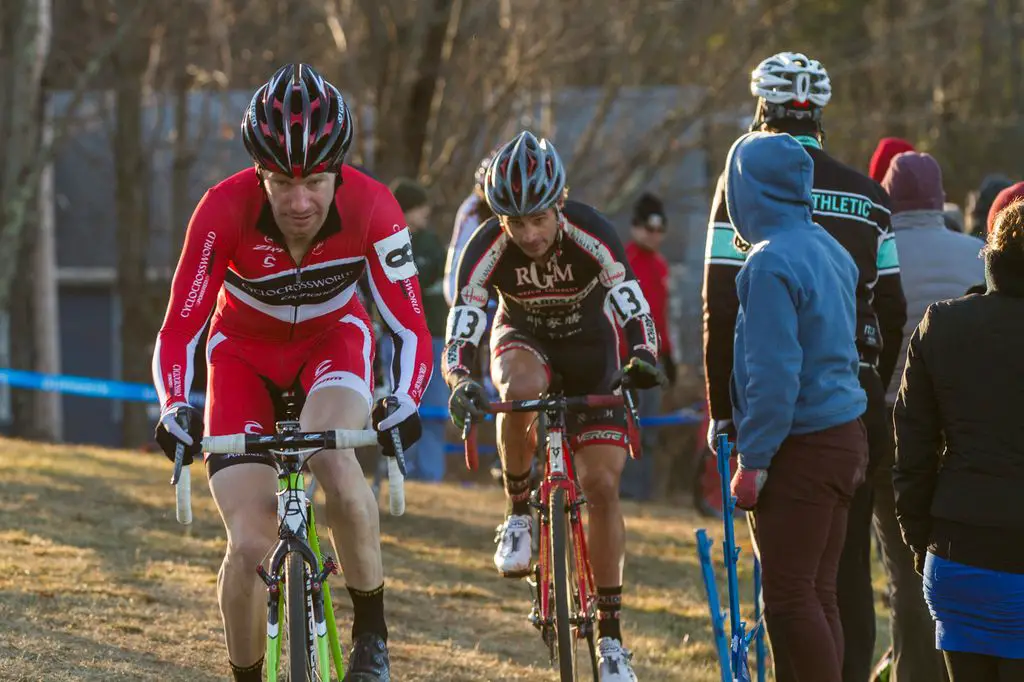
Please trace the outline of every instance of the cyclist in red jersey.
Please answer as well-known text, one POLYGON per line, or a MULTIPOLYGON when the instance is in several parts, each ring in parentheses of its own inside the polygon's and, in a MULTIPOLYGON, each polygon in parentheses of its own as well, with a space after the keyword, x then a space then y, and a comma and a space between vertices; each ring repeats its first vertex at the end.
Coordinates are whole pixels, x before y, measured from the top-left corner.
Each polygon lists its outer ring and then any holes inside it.
MULTIPOLYGON (((274 432, 273 392, 296 388, 306 395, 300 419, 303 430, 363 429, 371 412, 385 455, 395 455, 390 432, 396 428, 406 448, 420 437, 418 403, 432 375, 432 353, 409 236, 401 210, 386 187, 343 162, 353 136, 353 118, 339 91, 305 63, 282 66, 254 95, 242 121, 242 139, 255 164, 211 188, 197 206, 189 226, 154 355, 153 372, 163 409, 156 439, 171 459, 179 442, 187 445, 186 462, 199 453, 204 417, 188 404, 194 347, 210 321, 205 435, 274 432), (373 406, 373 340, 367 315, 356 295, 357 282, 365 270, 373 297, 397 347, 392 367, 395 389, 389 410, 382 401, 373 406)), ((255 569, 276 541, 276 472, 266 457, 241 453, 206 457, 211 490, 226 527, 228 543, 217 586, 230 663, 236 681, 261 680, 264 649, 265 596, 255 569)), ((327 500, 327 518, 353 601, 354 619, 347 682, 390 681, 377 504, 352 449, 318 453, 308 464, 327 500)))

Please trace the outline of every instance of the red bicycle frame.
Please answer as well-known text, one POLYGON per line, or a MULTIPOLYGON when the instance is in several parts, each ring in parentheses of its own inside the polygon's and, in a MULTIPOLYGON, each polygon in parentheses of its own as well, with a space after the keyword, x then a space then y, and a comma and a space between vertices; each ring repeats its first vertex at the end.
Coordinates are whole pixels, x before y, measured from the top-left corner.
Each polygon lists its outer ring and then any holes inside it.
MULTIPOLYGON (((569 539, 571 543, 572 565, 575 571, 576 604, 580 612, 570 615, 579 639, 588 634, 586 626, 592 625, 596 589, 580 510, 585 503, 576 477, 571 447, 566 431, 565 416, 566 412, 626 406, 627 443, 631 458, 638 459, 642 456, 634 402, 629 391, 623 391, 622 395, 590 395, 574 397, 559 397, 491 403, 491 413, 528 412, 544 412, 548 417, 545 448, 544 475, 537 493, 537 506, 540 510, 539 558, 536 568, 538 609, 535 625, 548 633, 555 622, 552 604, 553 585, 552 568, 555 558, 551 556, 551 532, 550 505, 556 490, 562 490, 569 522, 569 539)), ((467 423, 464 433, 466 464, 469 469, 476 470, 478 463, 475 424, 467 423)))

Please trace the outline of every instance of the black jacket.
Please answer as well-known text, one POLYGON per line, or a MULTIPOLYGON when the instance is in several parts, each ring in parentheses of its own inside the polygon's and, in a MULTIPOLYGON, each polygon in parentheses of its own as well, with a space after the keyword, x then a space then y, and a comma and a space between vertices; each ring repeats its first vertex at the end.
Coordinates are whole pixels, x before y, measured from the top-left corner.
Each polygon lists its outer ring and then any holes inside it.
MULTIPOLYGON (((888 386, 901 349, 906 318, 906 303, 900 278, 896 244, 890 222, 889 197, 881 186, 867 176, 835 159, 822 150, 804 143, 814 163, 813 194, 814 206, 813 219, 834 237, 853 257, 859 272, 856 294, 857 312, 857 346, 863 360, 876 367, 884 385, 888 386)), ((725 199, 724 176, 719 180, 712 206, 706 246, 703 289, 705 378, 711 415, 716 419, 732 419, 729 384, 733 366, 733 339, 739 306, 735 279, 747 255, 737 247, 735 230, 729 219, 725 199)))
POLYGON ((1021 513, 1021 495, 1024 490, 1024 262, 1023 254, 1011 268, 1000 268, 997 257, 987 256, 988 293, 932 304, 911 339, 905 371, 894 411, 897 445, 894 479, 897 515, 906 543, 917 552, 927 549, 952 560, 997 570, 1024 571, 1024 517, 1021 513))

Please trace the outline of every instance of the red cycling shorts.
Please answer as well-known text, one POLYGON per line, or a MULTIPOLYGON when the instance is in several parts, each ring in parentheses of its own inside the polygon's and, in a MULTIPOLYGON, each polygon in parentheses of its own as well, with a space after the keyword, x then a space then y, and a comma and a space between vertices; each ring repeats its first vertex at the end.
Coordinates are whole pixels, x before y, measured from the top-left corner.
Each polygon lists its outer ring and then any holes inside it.
MULTIPOLYGON (((339 386, 351 389, 364 397, 369 410, 372 406, 374 345, 370 324, 364 317, 350 314, 342 318, 337 326, 319 335, 289 343, 233 337, 212 328, 207 348, 208 377, 205 411, 206 435, 225 435, 239 433, 272 433, 275 427, 275 410, 269 387, 282 391, 300 387, 307 397, 324 386, 339 386)), ((206 455, 209 476, 230 465, 245 462, 273 463, 270 457, 241 453, 206 455)))

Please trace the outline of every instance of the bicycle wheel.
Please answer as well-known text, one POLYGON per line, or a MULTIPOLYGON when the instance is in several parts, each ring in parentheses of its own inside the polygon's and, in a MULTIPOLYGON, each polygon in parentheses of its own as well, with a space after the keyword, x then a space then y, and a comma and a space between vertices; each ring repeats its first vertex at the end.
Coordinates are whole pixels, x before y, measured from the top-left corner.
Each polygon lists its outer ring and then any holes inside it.
MULTIPOLYGON (((577 558, 574 550, 567 559, 570 567, 569 576, 573 607, 576 613, 580 615, 580 623, 573 628, 574 642, 575 647, 574 656, 576 668, 575 672, 578 680, 592 680, 592 682, 599 682, 598 661, 595 634, 596 621, 594 612, 582 602, 582 596, 578 586, 583 582, 590 586, 589 581, 581 581, 575 559, 577 558), (586 657, 579 656, 579 648, 581 640, 586 640, 586 657), (587 675, 586 670, 591 670, 591 676, 587 675)), ((584 533, 582 524, 570 523, 572 533, 584 533)), ((576 548, 576 543, 572 540, 572 546, 576 548)))
MULTIPOLYGON (((547 441, 547 424, 546 415, 541 411, 534 422, 535 442, 535 449, 531 472, 530 483, 532 500, 534 494, 539 494, 540 486, 545 474, 545 469, 547 441)), ((539 556, 540 550, 540 519, 541 513, 539 508, 531 507, 530 514, 535 531, 531 535, 531 549, 533 556, 539 556)))
POLYGON ((575 651, 573 627, 571 621, 570 605, 572 601, 573 588, 571 582, 571 555, 567 548, 568 528, 568 520, 566 508, 566 494, 564 489, 557 487, 553 490, 550 502, 549 514, 551 534, 551 551, 550 556, 555 606, 555 623, 560 676, 561 682, 574 682, 575 651))
POLYGON ((309 645, 305 571, 305 563, 301 554, 293 552, 286 555, 286 580, 287 634, 289 682, 312 682, 309 645))

